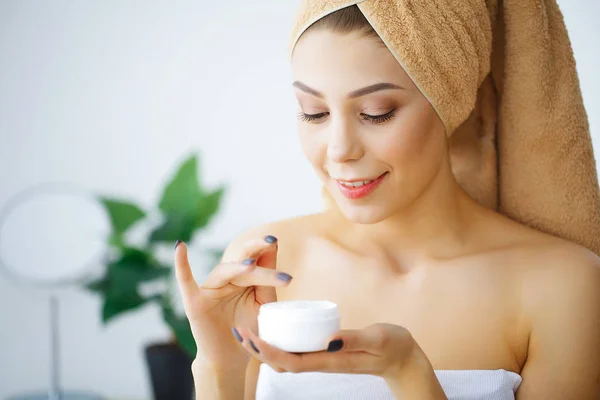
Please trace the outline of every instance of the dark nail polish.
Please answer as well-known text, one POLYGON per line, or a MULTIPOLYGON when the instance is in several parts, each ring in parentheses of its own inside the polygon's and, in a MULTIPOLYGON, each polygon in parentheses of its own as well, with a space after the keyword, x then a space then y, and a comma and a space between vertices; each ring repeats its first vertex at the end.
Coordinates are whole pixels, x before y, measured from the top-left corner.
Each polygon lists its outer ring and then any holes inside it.
POLYGON ((288 282, 292 280, 293 278, 292 276, 286 273, 282 272, 281 272, 277 274, 277 279, 282 280, 280 281, 288 282))
POLYGON ((267 243, 272 244, 276 242, 277 242, 277 238, 271 235, 269 235, 264 238, 264 239, 267 243))
POLYGON ((252 340, 249 340, 249 343, 252 348, 256 353, 260 353, 258 349, 256 347, 252 340))
POLYGON ((343 340, 339 339, 338 339, 330 342, 327 349, 327 352, 336 352, 342 349, 343 345, 343 340))
POLYGON ((175 248, 176 250, 179 245, 180 244, 182 243, 182 240, 177 240, 177 241, 174 248, 175 248))
POLYGON ((240 343, 243 342, 243 339, 235 327, 231 329, 234 336, 240 343))
POLYGON ((245 265, 249 265, 253 264, 256 260, 257 259, 249 258, 241 262, 245 265))

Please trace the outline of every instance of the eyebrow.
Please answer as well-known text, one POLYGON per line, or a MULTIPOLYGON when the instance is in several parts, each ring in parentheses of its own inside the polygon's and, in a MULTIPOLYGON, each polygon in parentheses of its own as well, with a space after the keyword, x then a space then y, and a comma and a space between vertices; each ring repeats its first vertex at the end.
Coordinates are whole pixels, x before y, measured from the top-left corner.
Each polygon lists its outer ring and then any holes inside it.
MULTIPOLYGON (((392 90, 406 89, 403 87, 392 83, 382 82, 383 83, 378 83, 361 88, 352 92, 347 96, 350 98, 355 98, 367 95, 378 91, 385 90, 392 90)), ((293 86, 307 93, 319 98, 323 98, 324 94, 316 90, 299 81, 294 81, 293 86)))

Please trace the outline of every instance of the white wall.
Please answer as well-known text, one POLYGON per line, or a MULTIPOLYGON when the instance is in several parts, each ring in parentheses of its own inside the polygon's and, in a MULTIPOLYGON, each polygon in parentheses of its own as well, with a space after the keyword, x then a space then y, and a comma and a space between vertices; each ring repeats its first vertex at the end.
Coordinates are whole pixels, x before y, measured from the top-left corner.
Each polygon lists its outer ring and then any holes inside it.
MULTIPOLYGON (((98 2, 5 0, 0 5, 0 202, 35 183, 58 180, 76 183, 88 189, 133 198, 146 205, 152 205, 159 194, 157 190, 174 164, 191 151, 201 150, 205 179, 210 185, 225 181, 230 185, 224 210, 209 232, 193 245, 222 245, 243 228, 274 219, 315 211, 320 207, 317 182, 301 154, 295 134, 295 113, 286 54, 287 37, 297 1, 252 0, 160 2, 135 0, 98 2)), ((150 390, 142 352, 143 345, 169 336, 156 309, 149 308, 103 328, 99 322, 99 299, 82 291, 71 289, 61 292, 62 366, 63 384, 70 388, 90 389, 108 396, 123 398, 150 398, 150 390)), ((0 396, 46 386, 48 360, 46 291, 19 289, 0 276, 0 396)), ((596 18, 600 13, 598 0, 564 0, 560 2, 571 34, 594 138, 596 154, 600 155, 600 55, 597 51, 600 33, 596 18)), ((36 251, 31 243, 21 243, 22 251, 36 251)))

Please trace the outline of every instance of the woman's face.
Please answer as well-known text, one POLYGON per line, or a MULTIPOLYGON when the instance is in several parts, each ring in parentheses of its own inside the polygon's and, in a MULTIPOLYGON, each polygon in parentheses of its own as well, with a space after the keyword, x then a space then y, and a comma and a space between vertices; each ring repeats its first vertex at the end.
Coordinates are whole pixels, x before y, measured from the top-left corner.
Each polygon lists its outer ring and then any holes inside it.
POLYGON ((447 158, 446 138, 443 125, 434 110, 390 52, 377 38, 365 37, 358 33, 340 34, 325 30, 307 31, 296 45, 292 60, 294 86, 299 105, 299 133, 303 151, 339 208, 348 219, 358 223, 375 223, 390 217, 409 206, 430 184, 447 158))

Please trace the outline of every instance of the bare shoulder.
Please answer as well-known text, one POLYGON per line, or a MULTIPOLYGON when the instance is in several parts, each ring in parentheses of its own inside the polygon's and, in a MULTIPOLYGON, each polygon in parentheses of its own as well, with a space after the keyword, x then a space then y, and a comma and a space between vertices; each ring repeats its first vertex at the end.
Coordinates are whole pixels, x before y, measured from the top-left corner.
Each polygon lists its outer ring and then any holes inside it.
POLYGON ((518 296, 520 300, 519 312, 531 322, 547 312, 549 318, 560 318, 559 308, 565 315, 571 312, 582 312, 585 308, 589 313, 594 311, 590 309, 594 304, 600 313, 600 258, 590 250, 574 243, 539 231, 503 217, 496 216, 486 220, 492 243, 491 250, 485 252, 485 257, 493 262, 487 263, 495 273, 510 277, 511 285, 507 295, 511 297, 518 296))
POLYGON ((486 230, 498 233, 490 240, 492 250, 486 253, 494 259, 512 267, 524 284, 531 284, 536 287, 550 286, 558 284, 563 285, 575 282, 583 277, 592 278, 600 273, 600 258, 590 250, 571 242, 526 226, 500 215, 496 214, 493 218, 486 219, 486 230))
POLYGON ((595 287, 594 291, 600 293, 600 258, 591 251, 577 244, 546 234, 535 234, 531 241, 526 241, 516 253, 522 258, 519 264, 521 280, 534 298, 558 289, 565 294, 571 291, 584 295, 584 287, 595 287))
MULTIPOLYGON (((571 242, 513 222, 503 231, 503 235, 511 238, 502 254, 513 265, 519 281, 523 289, 535 299, 539 296, 544 296, 560 288, 561 293, 570 290, 582 289, 581 285, 598 285, 600 281, 600 258, 590 250, 571 242)), ((600 293, 597 286, 596 291, 600 293)))
POLYGON ((522 300, 523 311, 529 315, 531 323, 543 321, 545 325, 550 319, 557 320, 568 318, 575 314, 582 317, 596 314, 600 315, 600 258, 590 250, 569 241, 535 231, 529 234, 525 233, 524 239, 511 252, 522 300))

